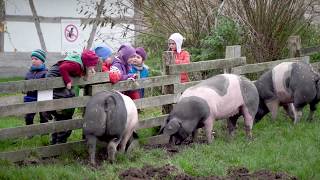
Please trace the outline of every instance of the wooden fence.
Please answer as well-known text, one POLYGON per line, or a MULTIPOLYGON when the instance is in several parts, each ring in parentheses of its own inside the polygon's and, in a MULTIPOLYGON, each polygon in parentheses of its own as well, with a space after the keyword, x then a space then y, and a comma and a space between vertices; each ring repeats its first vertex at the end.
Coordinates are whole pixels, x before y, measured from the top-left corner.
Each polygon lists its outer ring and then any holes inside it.
MULTIPOLYGON (((85 107, 86 103, 90 97, 92 95, 103 90, 110 90, 112 89, 122 91, 140 88, 158 87, 162 86, 164 90, 162 95, 142 98, 134 101, 139 109, 169 105, 176 103, 181 93, 187 88, 199 82, 180 83, 180 72, 193 72, 217 69, 224 69, 224 71, 244 75, 248 73, 259 72, 263 72, 284 61, 309 61, 309 56, 285 59, 271 62, 256 64, 246 64, 246 58, 241 56, 241 46, 228 46, 226 49, 226 58, 192 63, 190 64, 174 65, 174 60, 171 52, 165 52, 163 58, 164 66, 164 71, 163 75, 144 79, 138 79, 136 84, 131 81, 122 81, 112 85, 109 81, 109 76, 105 73, 98 73, 91 79, 86 81, 81 78, 73 78, 74 84, 86 89, 86 95, 71 98, 25 103, 0 103, 0 113, 0 117, 22 115, 28 113, 64 109, 68 108, 85 107)), ((0 140, 3 140, 50 133, 69 130, 82 129, 83 118, 64 121, 54 122, 17 127, 0 129, 0 140)), ((13 162, 22 161, 31 157, 35 156, 39 158, 55 156, 84 147, 84 140, 60 144, 26 149, 14 151, 0 152, 0 159, 8 160, 13 162)), ((43 90, 65 87, 61 77, 57 78, 49 78, 33 80, 25 80, 12 82, 0 83, 0 93, 19 93, 32 90, 43 90)), ((168 115, 166 113, 159 116, 146 119, 139 119, 138 129, 160 126, 168 115)), ((165 143, 168 141, 167 137, 161 136, 156 136, 145 139, 148 144, 161 143, 165 143)), ((0 102, 4 99, 17 98, 16 94, 0 98, 0 102)))

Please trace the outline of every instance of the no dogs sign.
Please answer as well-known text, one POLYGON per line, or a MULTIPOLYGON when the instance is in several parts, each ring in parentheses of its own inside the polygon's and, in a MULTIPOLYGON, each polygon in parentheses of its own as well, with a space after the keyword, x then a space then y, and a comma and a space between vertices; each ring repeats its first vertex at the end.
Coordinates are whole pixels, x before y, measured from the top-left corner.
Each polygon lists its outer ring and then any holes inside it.
POLYGON ((74 51, 81 52, 84 46, 84 40, 83 33, 80 26, 81 24, 80 20, 70 19, 62 19, 61 22, 61 53, 63 54, 66 52, 70 52, 74 51))
POLYGON ((64 35, 67 41, 72 42, 76 41, 78 39, 79 33, 78 29, 74 24, 70 24, 66 26, 64 30, 64 35))

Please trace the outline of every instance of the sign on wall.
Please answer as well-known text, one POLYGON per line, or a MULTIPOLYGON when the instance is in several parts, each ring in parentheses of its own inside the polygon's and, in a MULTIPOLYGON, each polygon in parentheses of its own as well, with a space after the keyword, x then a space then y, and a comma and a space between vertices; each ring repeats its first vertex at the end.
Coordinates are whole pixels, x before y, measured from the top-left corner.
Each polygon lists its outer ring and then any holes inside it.
POLYGON ((82 50, 85 46, 85 41, 83 36, 82 33, 80 25, 81 24, 80 20, 68 19, 62 19, 61 22, 61 53, 70 52, 74 51, 81 52, 82 50))

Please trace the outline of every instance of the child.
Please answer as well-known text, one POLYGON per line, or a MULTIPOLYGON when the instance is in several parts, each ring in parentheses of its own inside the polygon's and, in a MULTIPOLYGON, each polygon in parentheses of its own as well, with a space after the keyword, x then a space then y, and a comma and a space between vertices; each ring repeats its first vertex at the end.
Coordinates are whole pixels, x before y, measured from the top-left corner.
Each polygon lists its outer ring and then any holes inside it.
MULTIPOLYGON (((137 48, 136 49, 136 54, 135 58, 132 63, 129 72, 129 74, 136 74, 141 78, 147 78, 149 75, 149 67, 146 65, 144 63, 147 57, 147 55, 144 49, 145 48, 139 47, 137 48)), ((138 89, 140 90, 130 91, 128 92, 128 96, 132 98, 132 99, 136 99, 143 98, 144 96, 144 89, 138 89)))
POLYGON ((112 52, 110 48, 105 44, 101 44, 97 46, 94 49, 94 50, 96 54, 102 62, 102 72, 105 72, 110 71, 110 67, 112 62, 112 59, 110 57, 112 54, 112 52))
MULTIPOLYGON (((36 79, 45 78, 46 76, 47 71, 48 71, 45 65, 46 56, 46 52, 40 49, 38 49, 31 52, 31 60, 32 64, 28 73, 26 74, 25 79, 25 80, 36 79)), ((24 95, 24 102, 30 102, 37 101, 37 91, 28 91, 26 95, 25 97, 24 95)), ((33 123, 34 117, 36 113, 30 113, 25 115, 25 121, 26 125, 34 124, 33 123)), ((41 112, 39 113, 40 117, 40 123, 43 123, 48 122, 47 117, 46 119, 46 114, 45 112, 41 112)))
POLYGON ((135 49, 130 45, 121 45, 118 51, 116 56, 113 58, 109 73, 110 80, 112 83, 116 83, 116 82, 129 79, 134 80, 135 80, 136 76, 136 74, 128 74, 130 69, 130 65, 133 60, 134 60, 136 53, 135 49))
MULTIPOLYGON (((190 62, 190 56, 187 50, 181 49, 184 37, 179 33, 174 33, 169 37, 168 42, 169 50, 173 51, 175 58, 175 64, 189 64, 190 62)), ((180 75, 181 83, 188 82, 189 80, 189 78, 187 72, 182 72, 180 75)))
MULTIPOLYGON (((53 90, 53 97, 54 99, 74 97, 76 95, 72 89, 72 82, 71 77, 91 76, 95 74, 95 70, 94 69, 97 64, 99 59, 93 51, 88 50, 84 50, 81 55, 74 53, 68 54, 67 57, 53 65, 48 72, 47 77, 57 77, 61 76, 66 86, 65 88, 57 88, 53 90)), ((51 111, 50 113, 54 116, 56 121, 67 120, 72 118, 74 112, 74 108, 69 109, 65 109, 61 111, 51 111)), ((61 143, 65 143, 70 135, 72 131, 68 130, 69 131, 54 133, 52 135, 52 139, 51 144, 61 143)))

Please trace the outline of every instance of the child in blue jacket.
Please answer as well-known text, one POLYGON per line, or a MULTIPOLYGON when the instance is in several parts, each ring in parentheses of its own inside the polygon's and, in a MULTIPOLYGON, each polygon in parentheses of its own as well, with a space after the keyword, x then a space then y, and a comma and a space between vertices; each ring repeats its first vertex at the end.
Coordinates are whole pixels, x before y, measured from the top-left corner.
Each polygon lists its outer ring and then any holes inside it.
MULTIPOLYGON (((144 63, 147 58, 147 55, 144 49, 145 48, 139 47, 137 48, 136 49, 136 55, 130 66, 130 69, 128 74, 130 75, 134 74, 138 76, 138 78, 145 78, 149 77, 149 67, 146 65, 144 63)), ((143 98, 144 96, 144 89, 138 89, 140 90, 136 90, 127 92, 128 96, 132 98, 132 99, 136 99, 143 98)))
MULTIPOLYGON (((32 64, 28 73, 26 74, 25 79, 26 80, 36 79, 45 78, 48 70, 45 65, 46 56, 46 52, 40 49, 38 49, 31 52, 31 62, 32 64)), ((24 102, 30 102, 37 101, 37 92, 36 90, 34 91, 28 91, 24 97, 24 102)), ((29 113, 25 115, 25 121, 26 125, 34 124, 33 123, 34 117, 36 113, 29 113)), ((45 112, 41 112, 39 113, 40 117, 40 122, 43 123, 48 122, 48 120, 45 112)))

